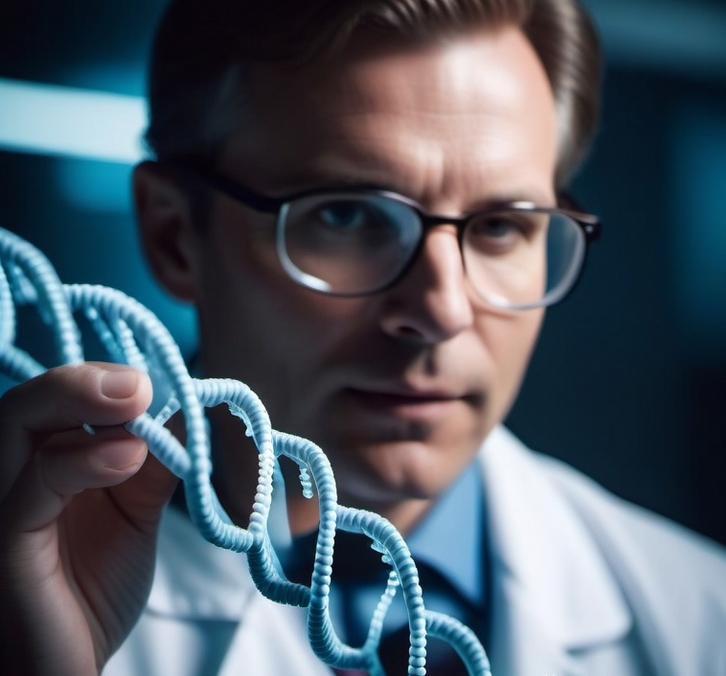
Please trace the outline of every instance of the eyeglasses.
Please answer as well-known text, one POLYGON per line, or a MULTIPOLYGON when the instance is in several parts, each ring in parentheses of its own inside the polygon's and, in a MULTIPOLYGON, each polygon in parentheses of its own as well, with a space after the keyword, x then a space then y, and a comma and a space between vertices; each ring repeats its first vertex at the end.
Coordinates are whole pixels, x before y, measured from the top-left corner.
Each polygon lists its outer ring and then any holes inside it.
POLYGON ((195 173, 217 190, 259 212, 277 214, 276 247, 281 264, 289 276, 301 285, 325 294, 348 297, 366 296, 386 290, 402 278, 413 264, 422 247, 427 231, 440 224, 456 225, 467 278, 474 289, 486 302, 497 308, 518 310, 549 306, 561 300, 573 287, 583 266, 587 245, 599 236, 600 219, 573 208, 548 208, 522 201, 497 205, 457 217, 430 214, 414 201, 391 191, 365 188, 349 188, 306 191, 283 197, 264 196, 214 173, 194 169, 195 173))

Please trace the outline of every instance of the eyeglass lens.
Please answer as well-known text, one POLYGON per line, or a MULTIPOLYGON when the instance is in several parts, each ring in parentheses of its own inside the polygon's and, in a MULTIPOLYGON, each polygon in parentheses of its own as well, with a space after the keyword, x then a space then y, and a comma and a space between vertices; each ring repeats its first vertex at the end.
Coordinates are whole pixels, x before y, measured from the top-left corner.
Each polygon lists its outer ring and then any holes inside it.
POLYGON ((556 213, 514 210, 485 215, 481 221, 473 220, 465 231, 462 249, 467 273, 472 285, 483 298, 495 306, 506 308, 522 308, 551 304, 562 298, 574 283, 584 256, 585 238, 578 224, 568 216, 556 213))

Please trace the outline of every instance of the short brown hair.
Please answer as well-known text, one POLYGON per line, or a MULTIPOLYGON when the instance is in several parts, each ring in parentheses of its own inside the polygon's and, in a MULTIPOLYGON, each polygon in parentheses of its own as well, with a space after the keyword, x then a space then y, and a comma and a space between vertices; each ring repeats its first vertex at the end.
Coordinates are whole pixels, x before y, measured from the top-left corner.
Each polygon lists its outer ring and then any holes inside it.
POLYGON ((522 28, 542 61, 557 102, 560 143, 556 184, 561 188, 579 164, 596 129, 599 104, 600 56, 598 37, 590 20, 576 0, 172 0, 162 19, 155 38, 150 71, 149 94, 150 124, 145 138, 150 149, 160 161, 189 156, 211 164, 240 119, 235 114, 244 95, 245 64, 257 62, 301 63, 340 51, 358 28, 369 27, 403 36, 425 39, 445 32, 460 31, 472 26, 513 24, 522 28))

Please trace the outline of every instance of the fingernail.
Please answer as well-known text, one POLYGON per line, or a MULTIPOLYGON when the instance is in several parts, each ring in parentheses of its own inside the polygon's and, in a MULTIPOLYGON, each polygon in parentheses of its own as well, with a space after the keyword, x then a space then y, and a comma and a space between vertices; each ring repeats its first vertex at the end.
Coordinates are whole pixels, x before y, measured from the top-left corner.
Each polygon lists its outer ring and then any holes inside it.
POLYGON ((139 377, 136 371, 130 370, 120 370, 116 371, 107 371, 103 376, 101 380, 101 391, 104 396, 113 399, 122 399, 130 397, 136 392, 139 382, 139 377))

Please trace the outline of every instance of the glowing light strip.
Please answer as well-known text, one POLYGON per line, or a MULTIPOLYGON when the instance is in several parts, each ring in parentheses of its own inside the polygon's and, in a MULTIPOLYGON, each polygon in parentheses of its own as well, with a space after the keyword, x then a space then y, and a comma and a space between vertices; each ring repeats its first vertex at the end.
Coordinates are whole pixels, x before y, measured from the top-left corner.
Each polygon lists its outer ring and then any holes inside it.
POLYGON ((125 163, 138 162, 144 155, 141 139, 146 123, 145 101, 140 97, 91 91, 65 87, 10 80, 0 78, 0 149, 49 155, 57 155, 125 163))

